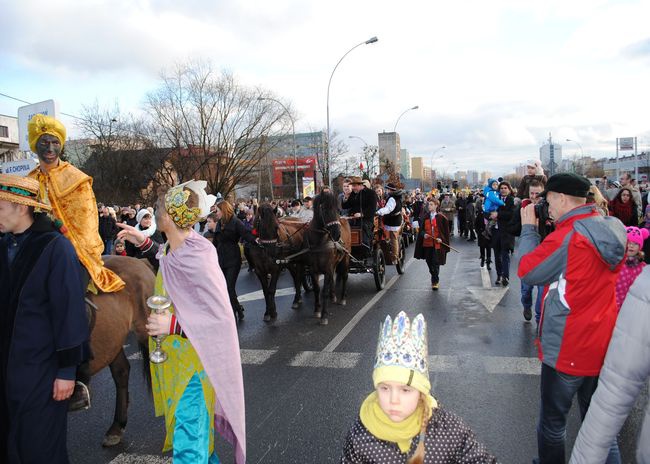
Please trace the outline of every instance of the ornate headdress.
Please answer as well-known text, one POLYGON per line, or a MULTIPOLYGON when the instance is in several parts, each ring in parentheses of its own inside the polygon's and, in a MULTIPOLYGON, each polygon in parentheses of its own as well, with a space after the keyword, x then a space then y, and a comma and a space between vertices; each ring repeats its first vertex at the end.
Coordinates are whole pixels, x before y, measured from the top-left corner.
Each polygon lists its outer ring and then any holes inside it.
POLYGON ((41 210, 47 211, 51 210, 51 207, 38 201, 39 185, 38 181, 30 178, 7 174, 0 174, 0 199, 14 203, 34 207, 41 210))
POLYGON ((41 114, 35 114, 28 123, 28 138, 30 149, 36 154, 36 145, 40 136, 47 134, 51 135, 59 139, 62 148, 64 146, 66 138, 66 130, 64 125, 55 118, 41 114))
POLYGON ((200 181, 192 180, 176 186, 169 189, 165 195, 165 209, 177 226, 186 229, 191 227, 197 222, 208 215, 210 212, 210 206, 215 203, 216 197, 206 194, 205 189, 207 185, 207 181, 200 181), (198 205, 192 208, 188 207, 186 203, 190 195, 190 189, 198 196, 198 205))
POLYGON ((388 315, 380 330, 373 374, 373 381, 375 386, 384 381, 397 381, 413 387, 425 394, 429 394, 430 388, 428 369, 428 351, 426 322, 422 314, 418 314, 411 322, 405 312, 401 311, 393 321, 388 315))

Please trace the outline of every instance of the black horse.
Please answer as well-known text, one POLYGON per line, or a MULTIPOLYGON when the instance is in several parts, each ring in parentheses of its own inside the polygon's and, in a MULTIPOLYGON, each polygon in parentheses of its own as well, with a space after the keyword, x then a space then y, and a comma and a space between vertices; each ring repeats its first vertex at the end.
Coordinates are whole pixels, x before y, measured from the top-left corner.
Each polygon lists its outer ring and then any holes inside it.
POLYGON ((249 251, 254 270, 261 284, 266 304, 266 309, 263 320, 267 322, 277 319, 277 312, 275 302, 275 295, 279 276, 283 268, 287 268, 291 274, 294 282, 295 294, 292 305, 292 309, 298 309, 302 302, 301 287, 303 280, 303 272, 300 260, 284 263, 285 258, 300 251, 302 247, 304 233, 307 227, 307 223, 291 220, 278 220, 271 205, 267 203, 259 206, 254 222, 254 227, 257 231, 258 241, 258 246, 253 245, 249 251))
POLYGON ((314 316, 318 318, 321 325, 328 325, 328 313, 326 307, 328 294, 332 301, 336 303, 336 288, 334 282, 335 271, 342 286, 340 304, 344 305, 346 301, 348 272, 349 266, 349 253, 351 249, 351 232, 347 220, 339 218, 336 198, 332 193, 324 192, 316 197, 313 204, 314 215, 304 236, 303 246, 310 251, 304 255, 303 262, 308 265, 314 287, 315 305, 314 316), (319 275, 324 275, 324 282, 322 296, 320 292, 319 275))

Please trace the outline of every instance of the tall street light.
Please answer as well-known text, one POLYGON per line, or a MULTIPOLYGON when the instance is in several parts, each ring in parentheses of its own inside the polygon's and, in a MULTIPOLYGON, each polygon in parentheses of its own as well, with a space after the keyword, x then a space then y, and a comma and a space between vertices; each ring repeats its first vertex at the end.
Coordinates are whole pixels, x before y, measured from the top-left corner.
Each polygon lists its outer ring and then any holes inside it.
MULTIPOLYGON (((431 171, 432 183, 433 183, 435 178, 434 175, 434 158, 436 153, 444 149, 446 149, 446 146, 444 145, 434 150, 431 156, 431 171)), ((440 155, 440 159, 442 156, 444 155, 440 155)), ((433 189, 433 184, 432 187, 433 189)))
POLYGON ((268 97, 258 97, 257 100, 261 101, 265 100, 272 101, 280 105, 291 120, 292 128, 292 149, 294 161, 295 187, 296 199, 300 198, 299 192, 298 179, 298 169, 296 149, 295 126, 295 121, 288 109, 282 102, 276 99, 268 97))
POLYGON ((327 163, 327 178, 328 184, 331 188, 331 180, 330 157, 330 116, 329 103, 330 89, 331 83, 334 73, 344 58, 351 52, 358 47, 362 45, 375 43, 379 40, 376 36, 367 40, 356 45, 346 52, 337 63, 332 72, 329 79, 327 91, 327 152, 326 157, 327 163))
MULTIPOLYGON (((364 143, 364 151, 365 153, 365 150, 369 145, 363 138, 358 136, 352 135, 350 135, 349 138, 352 139, 357 139, 364 143)), ((367 166, 370 173, 371 168, 372 168, 371 166, 367 166)), ((361 157, 361 162, 363 161, 363 157, 361 157)))
POLYGON ((408 111, 415 110, 419 109, 419 106, 417 105, 410 108, 409 108, 400 114, 400 116, 398 117, 394 126, 393 132, 396 132, 396 129, 399 122, 403 115, 407 113, 408 111))
POLYGON ((583 150, 581 145, 578 141, 567 138, 566 141, 568 142, 572 142, 576 144, 577 144, 580 149, 581 157, 585 157, 584 156, 583 150))

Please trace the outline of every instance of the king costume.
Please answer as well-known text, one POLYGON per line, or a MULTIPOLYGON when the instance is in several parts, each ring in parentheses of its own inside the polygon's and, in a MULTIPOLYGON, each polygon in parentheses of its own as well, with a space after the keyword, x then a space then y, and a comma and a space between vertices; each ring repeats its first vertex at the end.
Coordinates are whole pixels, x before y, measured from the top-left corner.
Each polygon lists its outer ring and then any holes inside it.
MULTIPOLYGON (((57 226, 73 245, 82 264, 87 271, 96 288, 104 292, 114 292, 122 289, 125 284, 116 274, 104 267, 101 255, 105 247, 99 233, 99 219, 96 201, 92 187, 92 178, 69 163, 59 160, 58 165, 47 172, 37 167, 29 173, 28 177, 36 179, 40 185, 38 200, 50 206, 57 226)), ((28 138, 31 150, 36 154, 38 141, 41 136, 48 134, 58 138, 63 148, 66 136, 66 128, 54 118, 37 113, 28 123, 28 138)))
MULTIPOLYGON (((164 363, 151 364, 152 384, 156 416, 165 415, 166 435, 163 451, 173 450, 174 464, 219 463, 214 447, 214 434, 215 430, 234 446, 235 463, 244 464, 246 454, 244 390, 238 336, 224 276, 219 266, 217 254, 213 244, 191 228, 197 221, 208 214, 215 197, 205 194, 206 181, 191 181, 170 189, 165 196, 165 208, 176 225, 190 231, 182 246, 170 252, 167 245, 159 246, 148 237, 139 247, 145 257, 156 256, 160 263, 156 281, 156 293, 171 298, 172 319, 169 336, 164 339, 162 347, 169 357, 164 363), (199 206, 191 209, 186 204, 191 190, 199 197, 199 206)), ((149 346, 153 350, 154 344, 152 339, 149 346)))
MULTIPOLYGON (((38 463, 67 464, 68 460, 66 444, 68 401, 55 401, 52 396, 55 379, 74 380, 76 367, 89 357, 89 330, 82 289, 81 268, 72 244, 56 230, 46 214, 36 212, 33 224, 22 233, 6 233, 0 242, 0 360, 0 461, 13 464, 38 463)), ((35 180, 0 174, 0 199, 45 210, 50 209, 37 201, 38 184, 35 180)))

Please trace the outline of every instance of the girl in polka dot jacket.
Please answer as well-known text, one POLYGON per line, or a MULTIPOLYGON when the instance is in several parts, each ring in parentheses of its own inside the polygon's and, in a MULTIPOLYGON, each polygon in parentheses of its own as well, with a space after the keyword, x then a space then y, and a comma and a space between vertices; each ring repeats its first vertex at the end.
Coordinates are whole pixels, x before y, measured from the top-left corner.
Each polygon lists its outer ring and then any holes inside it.
POLYGON ((488 453, 483 445, 477 441, 469 427, 458 417, 442 408, 430 394, 430 384, 428 376, 428 355, 425 320, 420 313, 411 323, 404 312, 400 312, 393 322, 388 315, 381 329, 373 374, 374 391, 366 398, 361 407, 358 418, 349 432, 345 442, 341 464, 440 464, 455 463, 464 464, 497 463, 496 459, 488 453))
POLYGON ((627 234, 627 247, 625 264, 619 272, 616 284, 616 297, 617 309, 620 309, 631 286, 646 265, 644 261, 644 255, 642 250, 644 242, 650 235, 650 231, 645 228, 639 228, 630 226, 626 228, 627 234))

